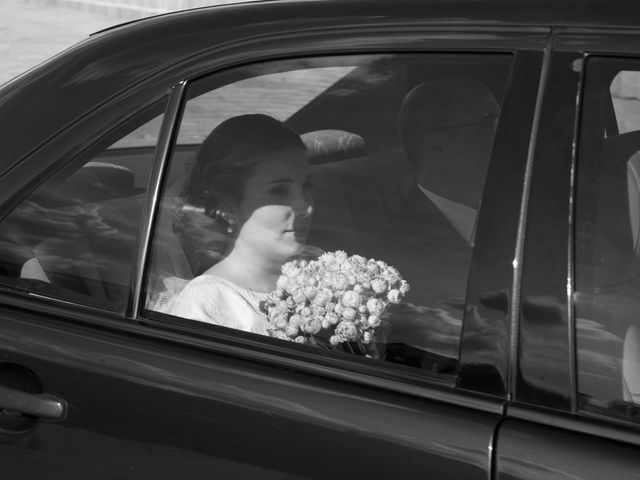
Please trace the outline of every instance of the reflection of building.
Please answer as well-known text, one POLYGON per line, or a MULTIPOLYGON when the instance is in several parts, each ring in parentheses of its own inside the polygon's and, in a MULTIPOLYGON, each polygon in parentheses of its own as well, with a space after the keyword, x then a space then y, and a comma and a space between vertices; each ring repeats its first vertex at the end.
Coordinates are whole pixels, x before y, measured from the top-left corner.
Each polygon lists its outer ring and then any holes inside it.
POLYGON ((45 2, 48 4, 105 14, 116 18, 129 19, 133 19, 185 9, 212 5, 232 3, 238 3, 244 0, 30 0, 33 2, 45 2))

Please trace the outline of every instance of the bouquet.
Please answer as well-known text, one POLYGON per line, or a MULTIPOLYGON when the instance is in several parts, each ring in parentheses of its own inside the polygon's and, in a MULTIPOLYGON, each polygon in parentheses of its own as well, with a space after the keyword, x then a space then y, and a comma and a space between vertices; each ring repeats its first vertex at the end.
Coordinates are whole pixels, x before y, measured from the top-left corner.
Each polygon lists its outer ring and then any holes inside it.
POLYGON ((262 309, 268 318, 270 335, 276 338, 308 344, 339 347, 345 344, 360 346, 363 352, 373 343, 376 330, 381 324, 381 316, 389 303, 399 303, 409 289, 409 285, 395 268, 382 261, 370 259, 357 255, 349 256, 342 250, 323 254, 316 260, 295 259, 284 264, 275 289, 262 304, 262 309))

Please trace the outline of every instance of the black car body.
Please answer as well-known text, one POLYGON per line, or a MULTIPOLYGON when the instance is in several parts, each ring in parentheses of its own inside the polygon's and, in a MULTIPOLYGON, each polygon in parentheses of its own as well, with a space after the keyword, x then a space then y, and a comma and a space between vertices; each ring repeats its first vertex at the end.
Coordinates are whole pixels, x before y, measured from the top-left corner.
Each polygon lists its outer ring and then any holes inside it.
MULTIPOLYGON (((3 478, 232 478, 640 478, 638 404, 624 396, 627 334, 638 322, 633 175, 632 154, 640 149, 633 126, 622 132, 607 90, 618 73, 640 71, 640 8, 632 2, 578 1, 270 1, 199 9, 140 20, 101 32, 5 85, 0 91, 0 276, 0 462, 3 478), (170 318, 144 308, 154 230, 171 173, 170 158, 193 154, 194 143, 176 144, 187 101, 221 84, 304 59, 306 69, 352 65, 356 70, 374 57, 395 73, 408 64, 406 77, 425 75, 421 55, 444 72, 461 56, 486 71, 484 79, 500 93, 500 112, 462 299, 459 340, 450 351, 417 352, 400 343, 397 361, 382 362, 170 318), (31 258, 17 246, 36 251, 28 230, 72 212, 59 192, 75 192, 69 174, 93 159, 103 163, 128 165, 136 176, 130 193, 83 198, 118 235, 99 237, 113 249, 113 256, 101 260, 115 271, 100 300, 64 285, 23 276, 19 267, 31 258), (156 138, 148 144, 106 149, 119 138, 160 115, 156 138), (38 208, 22 209, 34 191, 43 199, 38 208), (65 187, 47 195, 49 181, 65 187)), ((381 114, 388 124, 361 124, 358 105, 376 105, 395 112, 408 87, 398 88, 397 75, 340 110, 340 102, 323 107, 321 92, 287 119, 299 133, 320 129, 358 130, 372 153, 383 150, 395 135, 396 116, 381 114)), ((325 249, 360 243, 348 232, 318 242, 325 249)), ((318 163, 318 177, 335 175, 318 163)))

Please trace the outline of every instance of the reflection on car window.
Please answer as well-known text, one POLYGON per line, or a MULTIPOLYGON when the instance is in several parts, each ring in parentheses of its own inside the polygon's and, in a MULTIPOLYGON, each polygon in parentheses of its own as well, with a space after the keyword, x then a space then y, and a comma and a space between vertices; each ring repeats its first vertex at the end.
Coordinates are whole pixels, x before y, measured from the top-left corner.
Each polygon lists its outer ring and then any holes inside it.
POLYGON ((108 141, 109 148, 98 146, 57 173, 27 196, 20 204, 3 219, 0 228, 1 282, 7 285, 75 302, 98 306, 111 310, 123 311, 128 298, 133 250, 136 242, 144 198, 151 169, 162 114, 131 133, 131 127, 116 142, 108 141), (141 148, 140 143, 149 145, 141 148))
POLYGON ((629 419, 637 419, 640 400, 640 298, 639 291, 640 273, 638 261, 640 250, 640 86, 640 65, 637 61, 594 58, 588 62, 578 163, 578 179, 576 197, 576 328, 578 363, 578 383, 582 409, 629 419))
POLYGON ((452 376, 456 367, 476 220, 511 61, 511 55, 438 54, 316 58, 265 63, 217 74, 191 84, 180 132, 164 187, 148 276, 147 309, 173 316, 406 365, 452 376))

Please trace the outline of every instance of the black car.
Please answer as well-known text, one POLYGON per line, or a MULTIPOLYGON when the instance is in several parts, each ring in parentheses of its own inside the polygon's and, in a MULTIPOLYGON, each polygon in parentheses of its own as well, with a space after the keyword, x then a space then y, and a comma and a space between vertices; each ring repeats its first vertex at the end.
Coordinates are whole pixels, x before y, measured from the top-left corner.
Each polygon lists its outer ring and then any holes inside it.
MULTIPOLYGON (((0 88, 0 470, 4 479, 39 478, 346 478, 615 479, 640 478, 640 6, 618 1, 281 1, 193 9, 129 23, 98 33, 0 88), (289 200, 264 202, 235 219, 209 202, 209 173, 202 161, 214 133, 231 119, 257 116, 287 128, 304 149, 304 208, 308 217, 301 229, 305 246, 281 270, 307 294, 304 307, 286 294, 286 281, 272 291, 247 287, 256 317, 271 323, 264 332, 183 313, 195 305, 192 298, 175 307, 178 296, 231 255, 251 217, 263 207, 287 207, 289 200), (348 300, 313 302, 324 276, 307 285, 309 267, 338 258, 372 269, 326 282, 328 290, 352 289, 348 300), (290 332, 293 311, 316 322, 290 332), (193 194, 195 181, 204 186, 201 198, 193 194), (339 330, 332 318, 356 330, 339 330), (367 303, 374 291, 383 303, 367 303)), ((288 195, 299 185, 287 163, 278 189, 268 195, 288 195)), ((236 272, 251 283, 257 260, 245 253, 241 257, 249 269, 236 272)), ((253 235, 254 252, 262 252, 269 232, 253 235)), ((244 186, 235 212, 258 190, 244 186)), ((240 187, 219 175, 212 190, 240 187)), ((215 310, 218 300, 204 291, 201 301, 215 310)))

